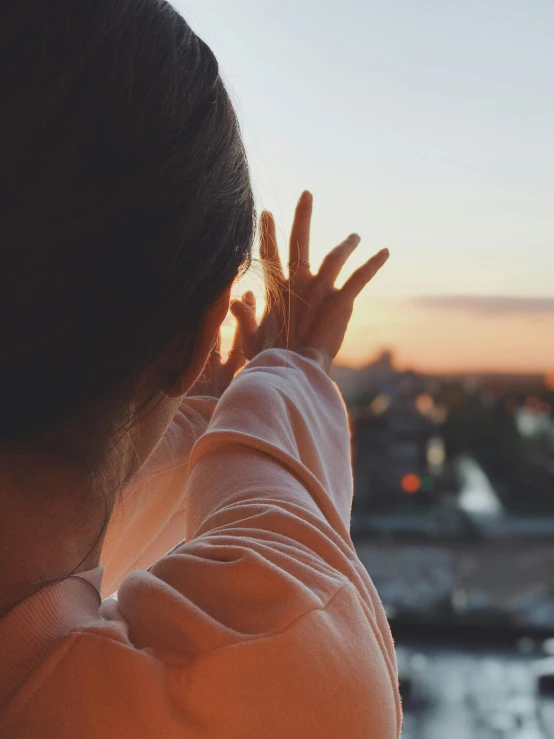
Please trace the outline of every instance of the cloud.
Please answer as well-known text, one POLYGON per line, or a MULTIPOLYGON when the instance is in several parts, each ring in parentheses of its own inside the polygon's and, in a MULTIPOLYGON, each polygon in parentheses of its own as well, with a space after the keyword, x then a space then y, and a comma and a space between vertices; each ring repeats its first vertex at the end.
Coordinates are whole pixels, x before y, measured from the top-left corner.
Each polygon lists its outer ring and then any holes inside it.
POLYGON ((410 302, 420 307, 433 310, 441 310, 458 311, 486 316, 518 315, 523 316, 537 316, 554 315, 554 298, 540 297, 496 296, 470 295, 436 295, 434 296, 421 296, 414 298, 410 302))

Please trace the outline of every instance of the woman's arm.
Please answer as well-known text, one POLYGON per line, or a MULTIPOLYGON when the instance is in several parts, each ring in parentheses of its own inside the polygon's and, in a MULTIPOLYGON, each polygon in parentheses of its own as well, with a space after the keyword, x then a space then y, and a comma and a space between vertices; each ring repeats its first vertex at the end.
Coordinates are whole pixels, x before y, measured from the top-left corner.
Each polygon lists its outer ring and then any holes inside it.
POLYGON ((194 548, 196 542, 205 544, 232 540, 266 538, 268 545, 282 537, 295 552, 298 560, 319 561, 340 579, 353 583, 369 616, 378 627, 380 644, 392 669, 395 663, 389 627, 377 593, 356 553, 349 534, 353 493, 348 420, 343 400, 335 385, 316 362, 284 350, 268 350, 257 356, 237 378, 218 404, 208 430, 196 444, 190 459, 190 474, 186 500, 186 538, 194 548))
POLYGON ((279 725, 309 736, 309 723, 332 736, 398 736, 401 715, 393 644, 386 618, 373 584, 356 554, 349 535, 352 484, 349 431, 344 405, 336 387, 316 362, 284 350, 263 351, 242 371, 219 401, 207 431, 198 441, 192 453, 186 499, 186 543, 152 566, 151 573, 135 573, 122 584, 118 604, 137 642, 152 655, 184 655, 195 671, 188 681, 198 696, 211 696, 197 706, 197 718, 209 736, 263 736, 269 715, 275 720, 286 705, 286 714, 279 725))

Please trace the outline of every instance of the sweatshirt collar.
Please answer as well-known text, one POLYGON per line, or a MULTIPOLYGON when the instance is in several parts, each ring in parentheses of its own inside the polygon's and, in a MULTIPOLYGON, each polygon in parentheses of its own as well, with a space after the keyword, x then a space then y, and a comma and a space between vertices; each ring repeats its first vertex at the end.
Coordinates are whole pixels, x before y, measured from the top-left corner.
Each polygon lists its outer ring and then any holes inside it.
POLYGON ((52 649, 53 644, 67 635, 100 618, 99 611, 101 603, 100 590, 104 566, 100 564, 93 569, 73 575, 62 581, 45 586, 18 604, 0 620, 0 711, 52 649))

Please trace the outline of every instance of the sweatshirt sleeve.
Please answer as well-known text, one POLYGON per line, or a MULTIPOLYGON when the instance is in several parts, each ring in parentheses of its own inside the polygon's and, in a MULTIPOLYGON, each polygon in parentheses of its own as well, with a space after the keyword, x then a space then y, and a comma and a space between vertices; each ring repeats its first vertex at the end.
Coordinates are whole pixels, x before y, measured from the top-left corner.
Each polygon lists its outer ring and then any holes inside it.
POLYGON ((136 569, 146 569, 185 539, 184 502, 190 453, 195 443, 207 427, 218 399, 210 397, 187 397, 160 442, 122 493, 117 503, 109 524, 101 555, 101 562, 104 566, 102 597, 108 596, 115 592, 124 576, 136 569))
POLYGON ((267 485, 274 481, 281 484, 285 478, 295 487, 294 503, 314 515, 328 531, 332 530, 348 547, 352 547, 349 535, 353 488, 350 454, 350 436, 346 408, 336 386, 315 362, 292 352, 281 350, 267 350, 254 359, 236 378, 219 402, 207 431, 194 447, 190 461, 191 477, 187 498, 186 539, 191 538, 208 527, 212 517, 241 497, 252 501, 252 488, 238 480, 235 485, 220 484, 227 478, 218 457, 231 448, 241 461, 232 465, 234 471, 240 469, 245 483, 251 479, 250 464, 244 461, 251 456, 258 461, 253 464, 263 470, 263 487, 258 484, 260 500, 280 504, 291 500, 291 496, 277 487, 267 490, 267 485), (209 486, 202 484, 205 474, 209 474, 212 482, 209 486), (216 467, 218 471, 217 481, 209 472, 216 467))
POLYGON ((202 736, 255 737, 263 736, 398 737, 401 719, 394 648, 386 617, 377 593, 351 542, 349 527, 353 491, 348 423, 344 403, 335 385, 314 361, 283 350, 267 350, 255 358, 236 378, 217 404, 207 432, 196 443, 190 459, 183 532, 186 542, 147 571, 130 573, 119 588, 117 608, 132 636, 134 646, 169 664, 187 666, 186 694, 178 692, 180 711, 194 716, 194 725, 205 727, 202 736))
POLYGON ((185 537, 193 551, 195 547, 211 557, 221 544, 242 545, 245 540, 258 548, 263 540, 264 555, 286 542, 296 560, 307 564, 306 577, 312 577, 312 568, 321 569, 342 584, 351 583, 357 589, 363 606, 388 663, 392 676, 396 675, 395 654, 386 615, 374 586, 358 557, 350 536, 350 522, 353 494, 350 436, 346 407, 336 385, 315 361, 284 350, 266 350, 247 365, 220 399, 206 433, 196 443, 190 459, 190 472, 185 509, 185 537))

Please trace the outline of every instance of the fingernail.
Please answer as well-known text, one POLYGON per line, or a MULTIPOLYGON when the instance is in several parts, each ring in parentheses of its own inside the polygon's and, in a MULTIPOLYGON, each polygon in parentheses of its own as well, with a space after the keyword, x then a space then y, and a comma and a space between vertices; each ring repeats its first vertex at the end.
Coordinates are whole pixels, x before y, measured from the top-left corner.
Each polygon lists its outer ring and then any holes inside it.
POLYGON ((361 238, 358 234, 354 233, 348 237, 348 241, 355 242, 356 244, 360 243, 361 239, 361 238))
POLYGON ((253 303, 255 299, 255 295, 252 291, 248 291, 243 295, 243 300, 244 300, 249 303, 253 303))
POLYGON ((389 249, 388 248, 384 248, 378 253, 382 256, 387 259, 390 255, 389 249))
POLYGON ((313 197, 310 191, 307 190, 302 193, 301 197, 301 201, 306 204, 310 203, 313 201, 313 197))

